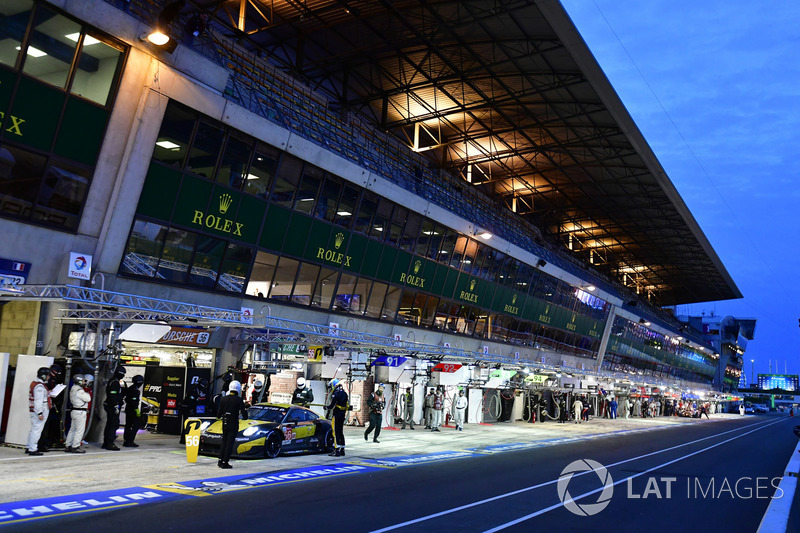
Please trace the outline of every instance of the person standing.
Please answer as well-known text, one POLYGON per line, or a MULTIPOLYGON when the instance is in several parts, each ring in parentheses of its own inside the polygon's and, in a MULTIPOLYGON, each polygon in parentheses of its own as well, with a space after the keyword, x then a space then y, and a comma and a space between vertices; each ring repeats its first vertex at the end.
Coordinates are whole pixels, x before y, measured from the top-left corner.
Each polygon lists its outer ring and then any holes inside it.
POLYGON ((121 449, 114 444, 116 437, 116 432, 119 427, 119 417, 120 411, 123 401, 123 390, 121 380, 125 375, 126 372, 124 367, 119 365, 114 372, 113 376, 106 385, 106 397, 103 405, 106 413, 106 423, 104 428, 102 449, 116 451, 121 449))
POLYGON ((739 410, 740 416, 744 416, 745 414, 745 407, 743 403, 741 405, 740 403, 739 410))
POLYGON ((441 386, 438 386, 433 396, 433 402, 432 413, 433 411, 431 426, 431 431, 440 432, 439 427, 441 426, 443 413, 444 398, 441 386))
POLYGON ((299 377, 296 382, 296 388, 293 394, 292 400, 292 404, 299 405, 307 407, 313 403, 314 397, 312 389, 308 387, 306 379, 303 377, 299 377))
POLYGON ((578 396, 573 403, 573 408, 575 419, 575 423, 581 423, 582 419, 583 404, 578 396))
POLYGON ((616 419, 617 417, 617 412, 618 404, 615 398, 612 398, 610 402, 609 401, 610 418, 612 419, 616 419))
POLYGON ((334 442, 335 450, 328 455, 337 457, 345 456, 345 440, 343 431, 345 416, 349 408, 349 397, 338 378, 335 378, 328 384, 332 390, 330 401, 327 408, 332 413, 334 430, 334 442))
POLYGON ((142 375, 135 375, 132 379, 132 384, 125 388, 124 395, 126 421, 123 436, 123 447, 140 447, 134 441, 138 431, 141 426, 140 409, 141 393, 140 389, 143 383, 144 379, 142 375))
POLYGON ((228 390, 228 394, 220 400, 220 406, 217 415, 222 421, 223 434, 218 467, 224 469, 229 469, 233 467, 228 462, 232 454, 236 436, 239 430, 239 415, 242 419, 247 420, 247 411, 243 400, 241 396, 242 389, 240 381, 233 380, 229 383, 228 390))
POLYGON ((76 375, 74 379, 73 385, 70 390, 69 397, 71 404, 71 426, 66 439, 66 445, 65 452, 70 453, 85 453, 85 450, 81 448, 82 441, 84 434, 87 417, 87 409, 92 396, 85 390, 86 380, 83 375, 76 375))
POLYGON ((364 435, 365 441, 368 441, 369 434, 374 430, 373 443, 379 443, 378 437, 380 433, 381 429, 383 414, 383 410, 385 407, 385 400, 383 394, 383 388, 380 387, 372 393, 367 401, 367 405, 370 410, 369 419, 369 425, 364 435))
POLYGON ((463 389, 458 391, 459 392, 455 402, 454 420, 456 426, 456 430, 463 431, 463 426, 465 419, 465 415, 468 402, 463 389))
POLYGON ((46 451, 51 448, 61 448, 65 447, 61 431, 61 406, 65 397, 63 397, 65 386, 61 386, 63 378, 63 370, 60 364, 52 364, 49 369, 49 375, 45 381, 45 385, 49 392, 51 400, 51 408, 48 416, 45 420, 45 424, 38 445, 39 450, 46 451))
POLYGON ((404 417, 401 429, 405 429, 407 423, 409 425, 411 430, 415 430, 413 418, 414 412, 414 400, 412 387, 408 387, 404 395, 405 411, 404 417))
POLYGON ((425 429, 432 429, 433 410, 434 402, 434 393, 432 388, 430 388, 425 398, 424 409, 425 429))
POLYGON ((31 425, 28 437, 27 446, 25 453, 29 455, 38 456, 43 455, 42 450, 38 449, 38 444, 52 405, 52 401, 45 383, 50 373, 50 369, 46 367, 42 367, 38 369, 36 379, 31 382, 29 390, 29 406, 31 425))

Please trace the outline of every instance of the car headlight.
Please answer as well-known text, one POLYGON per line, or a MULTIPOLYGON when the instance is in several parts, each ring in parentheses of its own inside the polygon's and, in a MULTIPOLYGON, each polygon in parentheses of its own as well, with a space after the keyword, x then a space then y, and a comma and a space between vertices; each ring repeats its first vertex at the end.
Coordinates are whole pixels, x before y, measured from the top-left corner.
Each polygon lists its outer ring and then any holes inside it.
POLYGON ((243 436, 250 436, 259 432, 260 428, 259 426, 251 426, 249 427, 242 432, 243 436))

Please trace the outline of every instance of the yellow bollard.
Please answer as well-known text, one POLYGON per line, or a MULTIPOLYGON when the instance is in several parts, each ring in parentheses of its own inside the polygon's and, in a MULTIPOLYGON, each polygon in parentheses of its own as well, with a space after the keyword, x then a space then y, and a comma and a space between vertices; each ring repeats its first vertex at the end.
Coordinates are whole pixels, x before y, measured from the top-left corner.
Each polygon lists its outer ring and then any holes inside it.
POLYGON ((196 463, 198 455, 199 447, 200 432, 201 420, 197 418, 190 418, 185 421, 185 440, 187 459, 188 463, 196 463))

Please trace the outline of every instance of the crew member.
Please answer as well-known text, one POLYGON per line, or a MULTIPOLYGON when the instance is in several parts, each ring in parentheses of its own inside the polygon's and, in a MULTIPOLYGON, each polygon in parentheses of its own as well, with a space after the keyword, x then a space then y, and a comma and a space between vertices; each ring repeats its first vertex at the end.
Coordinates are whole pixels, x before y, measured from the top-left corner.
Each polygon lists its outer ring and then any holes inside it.
POLYGON ((617 412, 618 404, 615 398, 612 398, 610 402, 609 401, 610 418, 612 419, 616 419, 617 417, 617 412))
POLYGON ((425 398, 424 411, 425 429, 432 429, 433 408, 434 404, 434 389, 430 388, 425 398))
POLYGON ((208 382, 207 378, 201 378, 188 388, 186 395, 179 406, 179 411, 182 416, 181 425, 181 434, 179 444, 185 444, 186 420, 191 417, 199 417, 209 416, 207 410, 209 409, 207 396, 208 382))
POLYGON ((581 423, 582 419, 583 404, 578 396, 573 403, 573 407, 575 419, 575 423, 581 423))
POLYGON ((338 378, 334 378, 329 384, 332 391, 329 404, 326 408, 332 412, 334 429, 334 440, 335 450, 328 455, 338 457, 345 456, 345 440, 343 430, 346 412, 349 410, 349 398, 338 378))
POLYGON ((250 405, 254 405, 260 402, 264 385, 262 379, 256 379, 253 384, 253 389, 250 400, 250 405))
POLYGON ((49 377, 50 369, 46 367, 42 367, 38 369, 36 379, 31 382, 29 390, 29 406, 31 425, 28 437, 27 447, 25 453, 30 455, 39 456, 44 454, 38 448, 38 443, 50 410, 52 403, 45 381, 49 377))
POLYGON ((374 430, 373 443, 379 443, 378 437, 380 433, 381 429, 383 414, 383 410, 385 407, 385 400, 383 394, 383 388, 380 387, 372 393, 367 401, 367 405, 370 410, 369 417, 369 425, 364 435, 365 441, 368 441, 368 435, 374 430))
POLYGON ((116 437, 116 432, 119 426, 119 415, 123 400, 123 389, 121 381, 126 372, 124 367, 119 365, 114 372, 113 376, 106 385, 106 397, 103 405, 106 413, 106 424, 104 429, 102 449, 117 451, 121 449, 114 444, 116 437))
POLYGON ((298 377, 296 384, 296 388, 294 391, 292 399, 292 404, 299 405, 307 407, 313 403, 314 397, 312 389, 308 386, 305 377, 298 377))
POLYGON ((433 405, 432 412, 433 412, 431 424, 431 431, 435 431, 438 432, 442 422, 444 398, 441 386, 438 386, 433 396, 433 405))
POLYGON ((52 364, 49 369, 49 374, 45 381, 45 385, 51 395, 51 408, 48 415, 45 420, 45 425, 37 449, 48 452, 48 448, 60 448, 64 447, 61 431, 61 406, 63 403, 63 390, 67 387, 61 387, 62 390, 57 394, 53 395, 55 388, 63 382, 63 368, 58 364, 52 364))
POLYGON ((455 402, 455 406, 454 419, 455 420, 456 430, 463 431, 463 426, 465 418, 466 409, 468 404, 467 398, 465 396, 463 388, 462 390, 459 390, 458 396, 455 402))
POLYGON ((412 387, 408 387, 403 397, 405 405, 405 413, 401 429, 405 429, 407 423, 411 430, 415 430, 413 418, 414 412, 414 402, 413 391, 412 387))
POLYGON ((213 399, 213 404, 216 416, 219 416, 220 401, 228 394, 229 386, 233 379, 233 375, 229 372, 227 372, 222 376, 223 384, 220 392, 215 395, 213 399))
POLYGON ((218 465, 219 468, 228 469, 232 468, 229 461, 232 454, 236 436, 239 429, 239 414, 243 420, 247 420, 247 411, 243 400, 241 397, 241 383, 234 380, 229 383, 228 389, 228 395, 221 399, 218 416, 222 421, 223 436, 218 465))
POLYGON ((126 421, 123 437, 123 447, 140 447, 134 441, 138 431, 141 426, 140 409, 141 393, 140 389, 143 383, 144 379, 142 375, 135 375, 132 379, 132 384, 125 388, 124 394, 126 421))
POLYGON ((87 409, 92 396, 84 389, 86 382, 85 376, 79 374, 75 376, 73 385, 70 390, 69 396, 71 404, 71 426, 67 436, 65 452, 70 453, 85 453, 85 450, 81 448, 82 441, 84 434, 87 417, 87 409))

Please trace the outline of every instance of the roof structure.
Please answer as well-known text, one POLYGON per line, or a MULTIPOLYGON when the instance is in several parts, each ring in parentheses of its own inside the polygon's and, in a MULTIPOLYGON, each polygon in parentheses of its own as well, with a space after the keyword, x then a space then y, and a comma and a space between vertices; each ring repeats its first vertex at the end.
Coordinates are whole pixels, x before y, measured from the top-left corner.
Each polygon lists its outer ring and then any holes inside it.
POLYGON ((513 216, 522 217, 598 271, 636 289, 653 303, 663 306, 738 298, 742 295, 648 145, 558 0, 196 0, 190 4, 210 12, 216 24, 226 24, 230 37, 282 67, 345 110, 369 117, 375 126, 402 139, 412 150, 425 153, 435 163, 486 194, 513 216))

